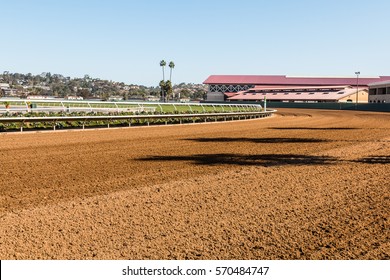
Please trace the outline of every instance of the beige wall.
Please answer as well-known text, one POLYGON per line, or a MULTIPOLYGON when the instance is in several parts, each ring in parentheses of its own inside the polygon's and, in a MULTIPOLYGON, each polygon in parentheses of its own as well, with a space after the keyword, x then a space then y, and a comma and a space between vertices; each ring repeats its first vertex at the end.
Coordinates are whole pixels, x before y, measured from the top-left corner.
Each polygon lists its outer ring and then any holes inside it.
MULTIPOLYGON (((365 90, 359 90, 358 95, 358 103, 368 103, 368 90, 364 89, 365 90)), ((351 102, 352 99, 352 103, 356 103, 356 93, 340 99, 339 102, 351 102)))

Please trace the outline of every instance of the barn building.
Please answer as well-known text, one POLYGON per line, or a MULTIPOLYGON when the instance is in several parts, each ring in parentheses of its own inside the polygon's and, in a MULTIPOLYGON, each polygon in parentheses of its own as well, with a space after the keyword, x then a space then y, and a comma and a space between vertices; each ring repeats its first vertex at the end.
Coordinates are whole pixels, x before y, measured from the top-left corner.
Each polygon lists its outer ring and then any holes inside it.
POLYGON ((370 77, 359 78, 355 77, 297 77, 277 75, 210 75, 203 83, 208 85, 207 101, 258 101, 267 99, 267 101, 292 102, 351 102, 368 103, 368 84, 390 80, 390 76, 370 77))
POLYGON ((390 103, 390 79, 386 81, 378 82, 369 84, 369 103, 390 103))

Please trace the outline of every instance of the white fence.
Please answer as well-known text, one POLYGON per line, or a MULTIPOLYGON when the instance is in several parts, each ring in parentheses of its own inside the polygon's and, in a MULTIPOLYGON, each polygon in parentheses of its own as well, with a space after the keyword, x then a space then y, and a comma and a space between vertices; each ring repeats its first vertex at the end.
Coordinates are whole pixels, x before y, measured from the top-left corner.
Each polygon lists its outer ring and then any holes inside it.
POLYGON ((45 128, 51 124, 54 130, 64 122, 80 122, 75 126, 84 128, 93 121, 99 121, 104 123, 108 127, 116 121, 123 123, 128 123, 129 126, 141 123, 147 125, 151 123, 165 124, 172 123, 180 123, 218 121, 225 121, 229 120, 267 117, 275 111, 265 111, 260 104, 238 104, 226 103, 222 104, 204 103, 170 103, 148 102, 121 102, 87 101, 54 100, 56 99, 44 100, 0 99, 0 124, 14 123, 19 125, 11 125, 14 131, 16 126, 20 128, 20 131, 27 127, 31 128, 30 124, 45 123, 45 128), (24 115, 29 112, 42 112, 57 115, 52 113, 66 112, 59 114, 62 116, 48 116, 40 117, 34 116, 28 117, 24 115), (99 113, 103 115, 92 115, 88 112, 99 113), (75 112, 76 116, 70 114, 75 112))
POLYGON ((71 116, 37 117, 8 117, 0 118, 0 123, 20 123, 20 131, 23 131, 23 128, 26 123, 51 123, 54 131, 56 129, 58 122, 77 121, 81 122, 82 129, 85 129, 86 124, 91 121, 104 121, 109 129, 110 123, 115 120, 121 120, 128 123, 130 127, 133 121, 138 120, 142 120, 146 122, 145 124, 149 125, 151 120, 162 120, 163 123, 168 124, 172 119, 179 120, 180 125, 183 121, 190 122, 203 121, 203 122, 223 120, 222 121, 258 118, 263 118, 271 115, 276 111, 272 110, 273 111, 259 112, 238 112, 212 113, 190 114, 181 114, 137 115, 91 116, 71 116))
POLYGON ((194 103, 170 103, 148 102, 117 102, 95 101, 75 101, 50 99, 46 100, 6 99, 0 99, 0 113, 13 112, 83 112, 129 112, 133 113, 150 112, 154 112, 158 111, 163 113, 177 111, 200 112, 206 113, 211 111, 230 112, 237 112, 241 111, 245 112, 250 111, 261 111, 263 107, 259 104, 232 104, 194 103), (9 104, 7 109, 5 103, 9 104))

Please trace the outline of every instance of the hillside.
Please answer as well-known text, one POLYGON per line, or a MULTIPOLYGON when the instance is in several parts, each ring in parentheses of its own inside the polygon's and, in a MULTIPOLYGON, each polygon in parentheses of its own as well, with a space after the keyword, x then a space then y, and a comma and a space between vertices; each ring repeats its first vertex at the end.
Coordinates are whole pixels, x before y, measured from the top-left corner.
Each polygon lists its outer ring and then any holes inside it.
MULTIPOLYGON (((160 88, 157 80, 156 87, 149 87, 141 85, 123 83, 95 78, 86 75, 82 78, 76 78, 66 77, 60 74, 52 74, 49 72, 45 72, 38 75, 15 73, 10 73, 6 71, 0 75, 0 97, 16 97, 25 98, 29 95, 41 95, 52 96, 62 98, 69 96, 80 96, 87 100, 92 98, 106 100, 113 98, 121 100, 142 99, 142 100, 155 99, 160 97, 160 88)), ((173 86, 173 92, 172 99, 177 100, 179 98, 199 99, 203 99, 207 90, 206 86, 202 84, 180 83, 173 86)))

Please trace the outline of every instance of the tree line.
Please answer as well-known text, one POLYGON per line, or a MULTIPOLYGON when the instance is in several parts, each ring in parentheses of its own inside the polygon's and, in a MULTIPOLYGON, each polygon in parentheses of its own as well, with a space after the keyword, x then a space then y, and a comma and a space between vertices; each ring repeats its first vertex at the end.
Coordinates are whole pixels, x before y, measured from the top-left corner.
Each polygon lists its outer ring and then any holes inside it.
MULTIPOLYGON (((162 92, 168 93, 167 97, 171 96, 174 92, 182 97, 194 99, 201 99, 205 96, 206 88, 204 85, 188 84, 182 83, 174 86, 160 83, 157 87, 149 87, 141 85, 131 84, 126 84, 122 82, 118 82, 93 78, 85 74, 83 78, 72 78, 64 76, 60 74, 52 74, 49 72, 44 72, 38 75, 17 73, 11 73, 5 70, 0 76, 0 83, 6 84, 17 93, 18 96, 24 98, 30 95, 46 95, 64 98, 68 96, 80 96, 86 99, 96 98, 106 100, 113 96, 119 97, 125 100, 138 99, 146 99, 151 96, 157 98, 161 98, 162 92)), ((7 95, 4 89, 0 91, 0 97, 7 95)), ((171 64, 170 83, 174 65, 171 64)))

